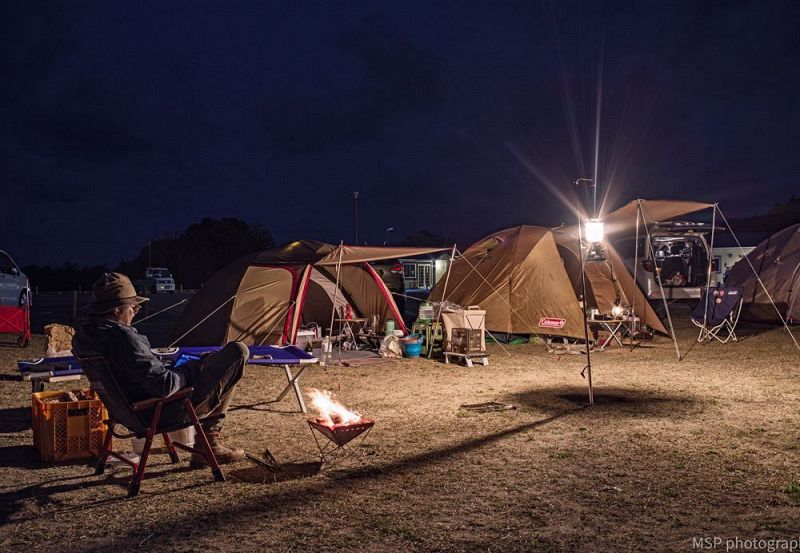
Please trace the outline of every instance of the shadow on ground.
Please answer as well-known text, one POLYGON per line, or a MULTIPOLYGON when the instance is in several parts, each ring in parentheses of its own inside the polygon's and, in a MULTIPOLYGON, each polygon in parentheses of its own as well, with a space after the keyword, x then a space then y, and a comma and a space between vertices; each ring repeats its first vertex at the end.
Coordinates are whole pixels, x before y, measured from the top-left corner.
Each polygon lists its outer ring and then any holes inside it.
POLYGON ((10 408, 0 409, 0 433, 9 433, 20 432, 31 428, 32 424, 30 407, 18 407, 10 408))
POLYGON ((314 476, 320 472, 322 465, 318 462, 301 462, 299 463, 289 463, 280 465, 280 470, 276 472, 272 472, 260 466, 252 466, 245 468, 233 470, 226 474, 232 479, 244 482, 262 484, 271 484, 314 476))
POLYGON ((645 390, 630 388, 618 388, 598 387, 594 389, 594 404, 590 407, 588 403, 588 389, 573 387, 554 387, 531 390, 507 396, 506 400, 520 407, 541 411, 547 413, 561 413, 579 408, 591 407, 586 414, 611 414, 619 416, 648 417, 672 417, 697 413, 703 411, 703 403, 692 396, 678 396, 655 390, 645 390))

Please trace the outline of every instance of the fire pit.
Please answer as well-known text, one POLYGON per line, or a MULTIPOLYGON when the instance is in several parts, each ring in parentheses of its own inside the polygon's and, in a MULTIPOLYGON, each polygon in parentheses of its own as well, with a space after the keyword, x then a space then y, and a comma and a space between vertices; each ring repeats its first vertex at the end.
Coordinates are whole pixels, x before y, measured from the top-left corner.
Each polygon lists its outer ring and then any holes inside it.
POLYGON ((320 416, 306 420, 319 450, 321 463, 330 467, 354 454, 361 454, 356 450, 364 441, 375 423, 355 412, 349 410, 340 403, 334 400, 331 392, 326 390, 317 390, 312 388, 309 392, 312 406, 318 411, 320 416), (360 436, 361 438, 355 447, 349 446, 350 442, 360 436), (318 434, 328 440, 323 442, 318 438, 318 434))
POLYGON ((363 433, 371 429, 374 425, 374 421, 362 417, 359 422, 348 424, 328 426, 320 422, 316 419, 308 419, 308 424, 338 446, 342 447, 363 433))

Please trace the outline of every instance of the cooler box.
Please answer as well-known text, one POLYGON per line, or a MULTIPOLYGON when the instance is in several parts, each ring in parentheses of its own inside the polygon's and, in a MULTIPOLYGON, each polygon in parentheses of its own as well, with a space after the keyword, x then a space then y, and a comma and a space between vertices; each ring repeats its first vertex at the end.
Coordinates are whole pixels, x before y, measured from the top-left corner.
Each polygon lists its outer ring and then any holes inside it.
POLYGON ((480 331, 480 351, 486 351, 485 336, 485 329, 486 311, 477 306, 470 306, 466 309, 456 310, 446 310, 442 312, 442 320, 444 327, 444 338, 443 349, 450 351, 455 351, 450 348, 450 344, 452 340, 452 334, 454 329, 467 329, 475 331, 480 331))

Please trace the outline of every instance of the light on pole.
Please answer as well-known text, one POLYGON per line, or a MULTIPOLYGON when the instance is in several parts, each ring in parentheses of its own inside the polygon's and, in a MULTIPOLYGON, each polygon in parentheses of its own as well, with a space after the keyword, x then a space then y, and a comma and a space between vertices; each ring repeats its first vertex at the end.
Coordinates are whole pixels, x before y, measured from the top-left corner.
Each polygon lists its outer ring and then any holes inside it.
POLYGON ((390 232, 395 230, 394 227, 387 227, 385 233, 385 238, 384 245, 385 247, 388 243, 389 233, 390 232))
POLYGON ((580 178, 573 182, 576 188, 576 211, 578 215, 578 239, 581 280, 581 306, 585 339, 586 357, 586 365, 581 372, 582 377, 586 374, 589 390, 589 404, 593 406, 594 400, 593 394, 592 371, 586 303, 587 299, 586 289, 584 260, 584 239, 589 246, 588 251, 592 245, 603 241, 604 235, 604 229, 603 222, 596 217, 596 182, 592 179, 580 178), (587 182, 593 189, 593 207, 592 218, 583 223, 580 202, 580 193, 579 186, 587 182))

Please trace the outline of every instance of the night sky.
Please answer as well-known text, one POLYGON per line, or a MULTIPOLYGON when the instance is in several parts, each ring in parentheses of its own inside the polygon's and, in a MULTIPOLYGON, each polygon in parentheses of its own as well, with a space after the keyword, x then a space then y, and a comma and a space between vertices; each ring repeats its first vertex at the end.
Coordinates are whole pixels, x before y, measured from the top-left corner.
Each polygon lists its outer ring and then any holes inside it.
POLYGON ((173 235, 204 217, 237 217, 266 226, 280 242, 299 238, 353 241, 353 191, 359 191, 359 238, 381 244, 387 227, 395 227, 391 241, 424 229, 456 238, 463 247, 489 232, 517 224, 556 225, 572 217, 552 189, 568 194, 571 180, 593 174, 596 97, 602 74, 599 180, 612 208, 636 196, 717 201, 729 217, 754 214, 790 197, 800 183, 800 3, 792 1, 444 2, 134 2, 48 2, 5 2, 0 30, 0 165, 4 213, 0 249, 8 249, 20 264, 113 263, 133 256, 149 239, 173 235))

